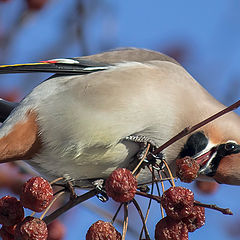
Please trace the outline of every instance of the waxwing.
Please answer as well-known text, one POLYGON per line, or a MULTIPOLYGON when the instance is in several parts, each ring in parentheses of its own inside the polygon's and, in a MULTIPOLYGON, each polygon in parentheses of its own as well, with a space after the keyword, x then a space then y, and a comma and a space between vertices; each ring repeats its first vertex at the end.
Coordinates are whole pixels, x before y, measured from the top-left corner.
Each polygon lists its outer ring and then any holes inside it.
MULTIPOLYGON (((160 146, 188 126, 192 126, 225 108, 191 77, 189 73, 177 62, 173 59, 160 53, 142 49, 130 48, 112 51, 90 56, 68 59, 55 59, 38 63, 0 66, 0 73, 43 72, 57 73, 40 84, 16 106, 1 100, 0 105, 0 119, 4 120, 8 116, 1 126, 0 131, 0 163, 18 160, 24 160, 49 180, 62 176, 75 181, 82 187, 90 187, 93 180, 105 178, 117 167, 129 167, 141 149, 139 139, 150 143, 156 147, 160 146)), ((190 156, 200 163, 201 167, 199 173, 201 177, 215 180, 220 183, 240 185, 240 118, 235 112, 231 112, 206 125, 164 149, 163 155, 174 173, 175 158, 190 156)), ((141 171, 138 179, 139 183, 151 182, 152 176, 147 168, 141 171)))

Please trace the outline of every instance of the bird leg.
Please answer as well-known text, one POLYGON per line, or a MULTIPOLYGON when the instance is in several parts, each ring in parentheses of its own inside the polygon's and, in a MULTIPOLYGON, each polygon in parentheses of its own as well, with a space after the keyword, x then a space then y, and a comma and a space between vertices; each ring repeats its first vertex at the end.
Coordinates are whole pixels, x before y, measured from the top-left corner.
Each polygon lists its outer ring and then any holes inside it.
MULTIPOLYGON (((156 143, 154 141, 147 137, 140 135, 130 135, 125 138, 125 140, 131 141, 136 143, 139 144, 140 148, 139 152, 137 153, 133 162, 131 162, 129 167, 131 170, 133 166, 138 164, 139 161, 144 157, 147 150, 147 145, 150 144, 150 153, 153 152, 156 147, 156 143)), ((152 164, 154 167, 156 162, 155 160, 157 160, 153 158, 153 160, 149 161, 149 160, 145 158, 143 162, 145 162, 144 163, 142 167, 144 167, 145 165, 152 164)))

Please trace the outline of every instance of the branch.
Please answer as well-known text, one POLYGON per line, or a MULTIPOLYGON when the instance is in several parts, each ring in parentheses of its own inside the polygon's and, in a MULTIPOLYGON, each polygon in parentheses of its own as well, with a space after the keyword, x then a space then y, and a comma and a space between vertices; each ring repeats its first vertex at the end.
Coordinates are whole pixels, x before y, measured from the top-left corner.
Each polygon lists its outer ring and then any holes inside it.
POLYGON ((77 197, 74 199, 70 200, 64 205, 58 209, 48 216, 43 219, 46 223, 47 224, 48 224, 67 211, 80 203, 85 201, 93 197, 97 194, 97 190, 95 189, 93 189, 82 195, 77 197))
POLYGON ((150 240, 150 237, 146 226, 144 217, 141 209, 136 200, 133 198, 132 201, 138 212, 142 221, 145 234, 146 239, 149 240, 150 240))
POLYGON ((203 207, 219 211, 224 214, 227 215, 233 215, 232 211, 228 208, 221 208, 214 204, 206 204, 196 201, 194 201, 194 205, 203 207))
MULTIPOLYGON (((231 105, 232 106, 227 107, 221 111, 213 115, 199 123, 191 127, 187 127, 184 129, 179 133, 161 146, 154 151, 153 154, 156 155, 163 151, 166 148, 182 138, 207 124, 224 115, 236 109, 240 106, 240 100, 238 100, 238 101, 231 105)), ((151 156, 150 154, 147 159, 150 160, 153 158, 152 154, 151 156)))
MULTIPOLYGON (((203 207, 219 211, 224 214, 227 215, 233 215, 232 211, 228 208, 221 208, 214 204, 205 204, 195 200, 194 203, 194 205, 203 207)), ((149 194, 142 192, 137 191, 136 194, 137 195, 138 195, 152 199, 156 201, 161 204, 161 197, 154 195, 149 194)))

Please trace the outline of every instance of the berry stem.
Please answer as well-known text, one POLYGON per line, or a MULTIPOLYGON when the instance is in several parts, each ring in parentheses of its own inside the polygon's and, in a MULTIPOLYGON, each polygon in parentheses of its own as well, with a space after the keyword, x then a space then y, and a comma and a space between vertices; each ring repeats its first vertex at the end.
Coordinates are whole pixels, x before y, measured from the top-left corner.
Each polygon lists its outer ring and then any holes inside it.
POLYGON ((43 213, 40 218, 41 221, 52 206, 55 201, 66 192, 60 192, 60 194, 59 192, 51 202, 44 212, 43 213))
POLYGON ((125 240, 126 235, 127 231, 128 223, 128 203, 124 203, 124 216, 123 229, 122 240, 125 240))
POLYGON ((143 214, 139 205, 135 199, 132 200, 132 201, 136 208, 139 214, 142 221, 145 234, 146 240, 150 240, 150 237, 146 226, 145 221, 143 214))
POLYGON ((161 203, 160 197, 155 195, 150 194, 138 191, 137 190, 135 194, 138 195, 152 199, 158 202, 159 203, 161 203))
POLYGON ((167 163, 163 158, 162 160, 164 163, 168 171, 171 181, 172 186, 175 187, 175 185, 174 178, 170 169, 167 163))
MULTIPOLYGON (((145 218, 145 225, 148 219, 149 214, 151 205, 152 203, 152 199, 149 199, 149 202, 145 218)), ((154 181, 155 175, 154 177, 154 172, 152 172, 152 181, 153 179, 152 183, 151 194, 150 192, 151 196, 153 194, 154 186, 154 181)), ((139 239, 142 239, 142 236, 144 228, 142 227, 139 239)), ((157 186, 158 186, 157 182, 156 185, 157 186)))
MULTIPOLYGON (((162 218, 164 218, 164 213, 162 205, 160 204, 162 218)), ((162 181, 161 182, 162 192, 166 191, 165 190, 164 186, 164 182, 162 181)), ((158 171, 158 174, 161 180, 162 180, 162 177, 161 171, 158 171)), ((159 198, 161 196, 160 192, 158 189, 159 198)), ((158 183, 156 183, 156 184, 158 188, 158 183)))
POLYGON ((144 155, 141 160, 140 160, 138 164, 132 172, 133 175, 138 169, 146 157, 148 153, 150 148, 150 144, 148 144, 144 155))
POLYGON ((50 181, 50 185, 52 185, 59 181, 63 180, 65 178, 62 177, 60 177, 56 179, 51 182, 50 181))
POLYGON ((115 214, 112 219, 111 223, 113 224, 116 219, 117 216, 120 211, 123 204, 124 203, 121 203, 118 208, 115 214))

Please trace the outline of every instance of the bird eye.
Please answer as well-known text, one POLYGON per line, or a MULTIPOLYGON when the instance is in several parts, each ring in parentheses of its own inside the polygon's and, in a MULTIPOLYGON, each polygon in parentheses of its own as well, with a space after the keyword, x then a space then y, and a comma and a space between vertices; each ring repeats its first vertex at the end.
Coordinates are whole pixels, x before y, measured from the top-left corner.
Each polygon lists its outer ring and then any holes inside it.
POLYGON ((235 149, 236 145, 235 143, 229 142, 230 143, 226 143, 225 146, 225 150, 227 151, 231 151, 235 149))

